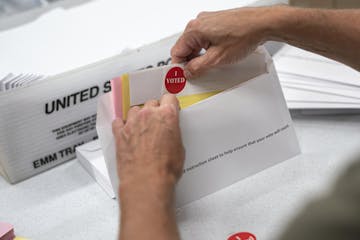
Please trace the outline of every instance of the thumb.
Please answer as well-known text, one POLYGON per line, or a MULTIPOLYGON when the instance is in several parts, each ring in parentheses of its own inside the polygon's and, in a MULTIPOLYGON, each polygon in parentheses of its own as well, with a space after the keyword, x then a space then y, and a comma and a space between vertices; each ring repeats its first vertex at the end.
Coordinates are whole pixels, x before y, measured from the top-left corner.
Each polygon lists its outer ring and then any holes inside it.
POLYGON ((221 63, 220 54, 220 50, 216 47, 211 47, 204 53, 206 54, 201 55, 190 60, 185 66, 185 70, 184 74, 187 79, 194 78, 199 76, 208 70, 219 65, 221 63))

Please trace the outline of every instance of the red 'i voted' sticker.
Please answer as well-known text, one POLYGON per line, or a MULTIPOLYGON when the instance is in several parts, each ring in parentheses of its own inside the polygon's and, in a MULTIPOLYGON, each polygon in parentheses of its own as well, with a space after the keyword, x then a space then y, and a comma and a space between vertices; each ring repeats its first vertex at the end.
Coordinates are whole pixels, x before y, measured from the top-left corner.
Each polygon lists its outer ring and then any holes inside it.
POLYGON ((252 233, 246 232, 240 232, 238 233, 237 233, 233 235, 232 235, 227 239, 230 240, 256 240, 255 234, 254 236, 252 233))
POLYGON ((168 92, 174 94, 176 94, 182 91, 184 88, 186 84, 186 78, 185 78, 183 69, 180 67, 172 67, 167 73, 165 79, 165 86, 168 92))

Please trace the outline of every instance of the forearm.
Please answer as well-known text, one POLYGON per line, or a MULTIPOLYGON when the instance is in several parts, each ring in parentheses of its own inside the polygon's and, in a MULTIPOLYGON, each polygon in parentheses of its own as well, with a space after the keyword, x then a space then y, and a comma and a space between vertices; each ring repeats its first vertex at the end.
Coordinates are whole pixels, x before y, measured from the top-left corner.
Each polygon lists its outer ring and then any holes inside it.
POLYGON ((179 239, 175 216, 174 202, 175 194, 175 186, 182 174, 185 155, 185 151, 182 143, 179 122, 179 102, 174 94, 164 94, 160 100, 148 100, 142 108, 132 107, 128 112, 126 124, 120 119, 115 119, 112 125, 113 134, 115 138, 118 176, 120 181, 119 188, 120 218, 121 218, 119 239, 123 240, 144 239, 175 240, 179 239))
POLYGON ((309 9, 294 8, 282 6, 280 7, 274 7, 273 12, 268 14, 271 19, 267 22, 268 26, 268 32, 266 40, 273 40, 285 42, 294 46, 302 48, 322 55, 344 63, 360 71, 360 9, 348 10, 331 10, 309 9))
MULTIPOLYGON (((120 192, 122 195, 120 203, 121 214, 121 222, 119 240, 145 239, 174 240, 180 240, 176 223, 174 206, 173 205, 173 187, 163 186, 161 188, 155 187, 152 189, 146 188, 141 184, 137 184, 137 189, 126 189, 127 187, 121 189, 120 192)), ((130 187, 133 188, 134 184, 130 187)))

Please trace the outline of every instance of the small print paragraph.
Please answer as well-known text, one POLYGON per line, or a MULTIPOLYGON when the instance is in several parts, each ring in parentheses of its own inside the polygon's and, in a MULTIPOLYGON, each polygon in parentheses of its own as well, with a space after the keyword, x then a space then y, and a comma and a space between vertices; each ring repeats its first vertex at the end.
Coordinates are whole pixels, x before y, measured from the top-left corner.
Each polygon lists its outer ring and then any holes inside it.
POLYGON ((248 142, 223 151, 217 154, 210 156, 205 160, 199 162, 191 166, 185 168, 183 171, 185 173, 193 170, 210 162, 216 161, 224 157, 245 149, 251 147, 255 146, 255 145, 263 142, 268 140, 274 136, 278 135, 280 133, 289 128, 289 124, 286 124, 286 125, 271 132, 262 137, 257 138, 249 141, 248 142))

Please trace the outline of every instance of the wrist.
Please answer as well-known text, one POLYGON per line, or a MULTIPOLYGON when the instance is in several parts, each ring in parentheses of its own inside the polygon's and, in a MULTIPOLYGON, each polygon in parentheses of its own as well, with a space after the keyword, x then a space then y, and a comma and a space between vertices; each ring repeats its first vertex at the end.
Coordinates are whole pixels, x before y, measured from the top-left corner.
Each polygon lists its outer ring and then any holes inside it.
POLYGON ((300 19, 299 14, 301 14, 302 9, 298 8, 291 7, 284 5, 278 5, 280 6, 268 7, 265 15, 264 26, 265 24, 264 31, 265 35, 264 38, 266 42, 270 40, 275 41, 280 41, 287 42, 290 36, 289 36, 294 28, 296 26, 300 23, 299 20, 300 19))
POLYGON ((173 207, 175 183, 167 179, 160 178, 152 179, 143 179, 139 178, 133 181, 130 180, 121 182, 119 186, 119 196, 120 206, 122 210, 126 209, 137 208, 140 204, 140 206, 144 206, 148 205, 153 208, 157 208, 165 210, 173 207))

